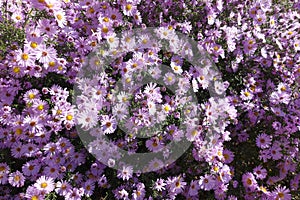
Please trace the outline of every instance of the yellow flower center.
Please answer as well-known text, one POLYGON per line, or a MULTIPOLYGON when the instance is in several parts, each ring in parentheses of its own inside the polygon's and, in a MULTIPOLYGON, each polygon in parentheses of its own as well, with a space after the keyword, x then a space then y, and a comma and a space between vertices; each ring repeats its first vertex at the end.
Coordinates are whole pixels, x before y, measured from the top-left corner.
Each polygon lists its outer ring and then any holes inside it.
POLYGON ((35 195, 31 197, 31 200, 38 200, 39 199, 38 196, 35 195))
POLYGON ((41 111, 44 109, 44 105, 40 104, 42 105, 38 105, 37 109, 41 111))
POLYGON ((17 174, 14 178, 15 181, 19 181, 20 180, 20 176, 18 175, 17 174))
POLYGON ((55 61, 50 61, 49 64, 50 67, 54 67, 56 65, 55 61))
POLYGON ((143 44, 147 44, 148 40, 147 39, 143 39, 142 42, 143 44))
POLYGON ((252 185, 252 181, 249 177, 246 182, 248 185, 252 185))
POLYGON ((125 7, 127 11, 131 10, 132 6, 131 4, 127 4, 125 7))
POLYGON ((169 105, 166 105, 164 108, 164 109, 167 113, 170 109, 169 105))
POLYGON ((18 74, 19 72, 20 74, 20 67, 17 67, 17 66, 13 68, 13 72, 18 74))
POLYGON ((61 14, 57 14, 56 16, 58 20, 62 20, 62 18, 63 18, 61 14))
POLYGON ((108 17, 104 17, 103 20, 105 22, 109 22, 109 18, 108 17))
POLYGON ((29 55, 25 53, 24 52, 21 56, 22 59, 26 61, 27 60, 29 59, 29 55))
POLYGON ((114 38, 112 36, 110 39, 109 37, 109 42, 113 43, 114 42, 114 38))
POLYGON ((36 47, 37 49, 38 44, 35 42, 31 42, 30 46, 35 49, 36 47))
POLYGON ((250 95, 250 93, 248 92, 244 92, 244 95, 247 97, 251 96, 250 95))
POLYGON ((197 130, 193 130, 192 132, 192 136, 196 136, 198 133, 198 131, 197 130))
POLYGON ((131 81, 131 79, 130 78, 126 78, 126 83, 130 83, 131 81))
POLYGON ((18 128, 17 130, 16 128, 16 133, 17 135, 21 135, 23 131, 21 130, 23 129, 18 128))
POLYGON ((214 48, 215 51, 219 50, 219 48, 220 47, 216 46, 214 48))
POLYGON ((30 98, 28 99, 34 99, 35 98, 35 94, 31 93, 30 93, 28 97, 30 98))
POLYGON ((73 116, 69 114, 66 116, 66 119, 70 121, 71 120, 73 119, 73 116))
POLYGON ((106 33, 110 30, 106 27, 103 27, 102 30, 103 33, 106 33))
POLYGON ((45 182, 41 183, 41 188, 45 188, 49 185, 45 182))

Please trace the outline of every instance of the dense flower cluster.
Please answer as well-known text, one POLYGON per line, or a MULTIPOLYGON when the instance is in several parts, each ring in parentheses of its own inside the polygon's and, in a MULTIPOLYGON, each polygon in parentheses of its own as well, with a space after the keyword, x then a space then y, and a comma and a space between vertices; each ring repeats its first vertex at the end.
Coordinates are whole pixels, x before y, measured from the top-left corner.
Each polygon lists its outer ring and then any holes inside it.
MULTIPOLYGON (((0 199, 97 199, 218 199, 274 199, 287 200, 298 197, 300 176, 298 160, 299 156, 300 108, 299 88, 300 80, 300 40, 299 36, 300 4, 299 0, 289 1, 264 0, 252 1, 221 0, 189 1, 168 1, 120 0, 107 2, 94 0, 29 0, 25 1, 9 0, 0 2, 0 149, 0 199), (102 141, 102 136, 106 136, 118 147, 130 153, 160 151, 170 142, 186 138, 193 145, 175 162, 164 163, 159 159, 148 160, 147 167, 153 170, 147 173, 134 173, 135 167, 118 162, 118 150, 102 141), (185 34, 197 41, 199 46, 209 53, 223 79, 214 83, 214 94, 225 94, 224 98, 212 98, 208 92, 210 82, 216 79, 217 74, 212 73, 205 67, 194 66, 176 53, 180 49, 180 55, 192 56, 192 48, 186 44, 176 40, 175 31, 185 34), (148 35, 140 35, 136 41, 132 35, 122 35, 123 40, 119 43, 118 34, 129 29, 158 27, 156 34, 165 40, 173 40, 174 46, 170 45, 171 52, 164 52, 148 35), (88 56, 104 42, 113 49, 122 46, 128 53, 108 52, 116 58, 106 65, 96 56, 88 56), (95 138, 86 149, 78 134, 78 129, 91 130, 90 134, 95 138), (147 127, 156 127, 157 123, 163 124, 159 132, 144 139, 138 138, 135 134, 147 134, 147 127), (89 78, 79 79, 78 75, 87 65, 94 70, 103 70, 98 74, 94 74, 89 78), (138 89, 135 84, 141 73, 147 73, 153 81, 138 89), (190 99, 181 98, 188 91, 194 91, 198 100, 197 104, 188 104, 190 99), (90 150, 104 158, 106 163, 101 163, 90 154, 90 150), (130 92, 114 92, 118 82, 130 92), (74 87, 76 83, 83 95, 75 94, 74 87), (173 84, 177 85, 175 92, 168 90, 173 84), (160 69, 160 64, 167 65, 169 70, 160 69), (130 49, 137 44, 141 45, 136 49, 130 49), (162 84, 157 84, 155 80, 162 80, 162 84), (118 164, 119 170, 111 169, 118 164), (187 129, 180 129, 182 123, 187 129), (120 126, 127 132, 121 131, 120 126)), ((167 159, 171 152, 165 149, 162 156, 167 159)), ((198 64, 206 66, 209 62, 198 64)), ((101 54, 108 53, 102 50, 101 54)))

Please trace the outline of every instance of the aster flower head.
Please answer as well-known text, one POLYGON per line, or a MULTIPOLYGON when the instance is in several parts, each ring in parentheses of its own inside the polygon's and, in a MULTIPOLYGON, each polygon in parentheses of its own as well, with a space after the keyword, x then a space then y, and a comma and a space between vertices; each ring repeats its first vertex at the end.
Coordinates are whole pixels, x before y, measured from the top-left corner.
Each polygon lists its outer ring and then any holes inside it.
POLYGON ((167 73, 166 73, 164 77, 164 81, 166 85, 170 85, 174 84, 176 80, 176 77, 173 73, 169 72, 167 73))
POLYGON ((116 130, 117 126, 117 122, 114 116, 102 115, 101 118, 101 125, 104 132, 104 134, 110 134, 114 132, 116 130))
POLYGON ((261 134, 257 136, 256 141, 256 145, 260 148, 264 149, 270 147, 271 143, 271 137, 268 135, 264 133, 261 133, 261 134))
POLYGON ((215 186, 216 183, 214 177, 211 175, 204 175, 206 176, 201 176, 200 180, 199 181, 200 189, 202 189, 206 191, 212 190, 215 186))
POLYGON ((132 178, 133 171, 133 167, 131 166, 123 166, 121 171, 120 169, 117 175, 117 177, 123 180, 130 180, 128 179, 132 178))
POLYGON ((8 182, 14 187, 20 187, 24 186, 25 181, 25 177, 24 176, 20 171, 15 171, 17 172, 14 172, 9 175, 8 182))
POLYGON ((245 187, 251 190, 252 191, 253 191, 258 188, 257 182, 253 174, 249 172, 248 172, 244 174, 243 173, 242 180, 244 187, 245 187))
POLYGON ((271 196, 272 196, 277 200, 291 200, 292 198, 291 193, 290 195, 290 191, 287 187, 286 189, 286 186, 277 186, 271 196))
POLYGON ((261 167, 263 166, 258 166, 253 169, 253 173, 256 177, 258 179, 262 179, 266 178, 267 174, 267 170, 263 168, 261 167))
POLYGON ((185 188, 185 187, 187 184, 184 180, 182 176, 177 176, 179 177, 168 178, 167 183, 169 190, 173 193, 178 194, 182 192, 185 188))
POLYGON ((42 176, 38 179, 37 179, 36 183, 34 185, 38 190, 43 191, 47 194, 54 190, 55 188, 55 186, 53 178, 44 176, 42 176))
POLYGON ((16 60, 18 64, 25 67, 34 65, 35 60, 36 58, 36 56, 32 50, 26 47, 25 48, 23 51, 20 49, 16 51, 16 60))

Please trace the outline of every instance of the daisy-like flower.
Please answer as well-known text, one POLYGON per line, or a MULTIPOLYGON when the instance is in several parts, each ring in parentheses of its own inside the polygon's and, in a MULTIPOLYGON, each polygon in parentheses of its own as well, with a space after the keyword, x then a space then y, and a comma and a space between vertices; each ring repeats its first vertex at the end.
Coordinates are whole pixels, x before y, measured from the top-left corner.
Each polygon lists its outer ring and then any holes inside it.
POLYGON ((183 71, 181 66, 180 65, 176 65, 171 63, 171 67, 174 73, 177 74, 182 74, 183 71))
POLYGON ((72 200, 81 200, 83 195, 84 195, 84 190, 83 188, 77 189, 79 188, 71 188, 69 192, 65 195, 65 199, 72 200))
POLYGON ((84 187, 84 192, 87 197, 90 197, 93 193, 95 186, 95 182, 92 180, 91 179, 87 180, 84 184, 83 189, 84 187))
POLYGON ((204 175, 206 176, 201 176, 200 180, 199 181, 200 189, 202 189, 206 191, 208 191, 214 188, 215 186, 215 179, 210 175, 204 175))
POLYGON ((40 169, 40 166, 37 161, 33 160, 29 161, 22 166, 22 172, 23 172, 25 176, 32 176, 38 173, 40 169))
POLYGON ((150 169, 152 171, 156 171, 162 168, 164 165, 163 161, 160 160, 156 158, 155 158, 149 162, 149 166, 148 169, 150 169))
POLYGON ((117 127, 117 123, 114 117, 115 116, 110 117, 107 115, 102 115, 101 118, 101 125, 104 132, 104 134, 109 134, 113 133, 116 129, 117 127))
POLYGON ((39 190, 45 192, 47 194, 51 192, 55 189, 55 186, 53 178, 44 176, 42 176, 38 179, 37 180, 35 184, 34 183, 34 187, 35 187, 39 190))
POLYGON ((161 76, 161 69, 160 71, 159 67, 152 67, 148 69, 148 73, 155 79, 159 79, 161 76))
POLYGON ((257 179, 261 179, 261 180, 265 178, 266 178, 267 174, 267 170, 263 168, 261 167, 263 166, 258 166, 253 169, 253 173, 256 177, 257 179))
POLYGON ((272 193, 271 197, 272 196, 277 200, 289 200, 293 199, 291 197, 290 191, 287 187, 286 189, 286 186, 280 187, 282 186, 277 186, 274 192, 272 192, 272 193))
POLYGON ((84 130, 88 130, 92 128, 96 125, 97 125, 98 119, 97 111, 89 109, 90 110, 84 110, 78 113, 76 117, 77 122, 84 130))
POLYGON ((169 72, 165 74, 164 79, 163 79, 166 85, 171 85, 175 83, 176 79, 175 75, 172 73, 169 72))
POLYGON ((192 180, 190 184, 189 191, 188 189, 188 193, 190 196, 194 196, 198 195, 198 192, 200 188, 199 181, 193 180, 192 180))
POLYGON ((33 116, 26 116, 24 119, 24 123, 29 131, 35 134, 36 133, 41 132, 39 131, 43 131, 44 126, 43 125, 40 121, 40 118, 37 114, 36 116, 32 115, 33 116))
POLYGON ((156 180, 154 184, 153 188, 158 191, 162 191, 165 190, 166 183, 165 182, 163 179, 160 178, 156 180))
POLYGON ((119 103, 125 104, 129 104, 130 102, 129 103, 130 97, 131 96, 123 91, 122 91, 117 95, 117 99, 119 103))
POLYGON ((150 151, 155 152, 156 152, 162 149, 163 148, 163 144, 158 137, 152 137, 152 138, 146 141, 146 146, 150 151))
POLYGON ((37 27, 41 32, 41 36, 43 32, 44 33, 43 37, 48 38, 52 38, 56 33, 57 35, 58 29, 58 28, 56 24, 53 23, 56 23, 52 20, 46 19, 40 19, 42 20, 38 21, 38 25, 37 27))
POLYGON ((234 158, 234 155, 232 151, 225 149, 223 151, 224 164, 225 162, 227 164, 232 162, 234 158))
POLYGON ((60 28, 62 28, 67 25, 67 20, 65 14, 65 12, 64 11, 59 9, 59 10, 54 11, 54 15, 57 23, 60 28))
POLYGON ((56 187, 55 192, 59 194, 60 195, 64 196, 68 193, 70 192, 71 188, 71 186, 67 181, 63 180, 62 181, 58 181, 56 184, 56 187))
POLYGON ((24 14, 20 11, 19 10, 15 12, 14 11, 11 17, 12 20, 18 24, 19 23, 20 23, 24 22, 25 16, 24 18, 24 14))
POLYGON ((116 104, 112 109, 113 115, 119 120, 124 120, 126 117, 128 113, 128 111, 125 105, 120 103, 116 104))
POLYGON ((160 27, 157 31, 158 36, 162 39, 167 39, 167 40, 173 37, 175 33, 175 32, 172 26, 166 27, 168 26, 162 26, 164 27, 160 27))
POLYGON ((36 200, 45 199, 45 194, 44 194, 39 190, 34 187, 34 186, 30 186, 26 189, 25 198, 33 200, 36 200))
POLYGON ((33 89, 29 90, 24 94, 23 99, 26 103, 33 103, 34 101, 35 100, 39 98, 40 96, 39 91, 36 89, 33 89))
POLYGON ((189 128, 186 134, 187 139, 192 142, 193 141, 195 141, 199 136, 201 132, 201 129, 199 129, 196 127, 194 128, 189 128))
POLYGON ((116 199, 121 200, 129 200, 128 196, 129 196, 128 192, 123 188, 122 190, 117 190, 114 192, 115 194, 116 199))
POLYGON ((136 6, 131 3, 127 2, 129 3, 124 3, 122 6, 122 10, 124 14, 124 15, 129 16, 133 16, 133 15, 136 10, 136 6))
POLYGON ((241 96, 240 96, 242 100, 246 100, 244 101, 248 100, 251 100, 253 97, 254 96, 252 92, 250 91, 252 90, 246 89, 245 89, 241 91, 241 96))
POLYGON ((271 137, 268 135, 264 133, 261 133, 263 134, 258 135, 256 139, 256 145, 260 148, 264 149, 270 147, 271 143, 271 137))
POLYGON ((21 172, 17 171, 15 172, 14 172, 9 175, 8 182, 14 187, 20 187, 24 186, 25 181, 25 177, 24 176, 21 172))
POLYGON ((119 178, 123 180, 128 180, 132 177, 133 171, 133 167, 131 166, 123 166, 122 170, 119 170, 117 176, 119 178))
POLYGON ((244 174, 243 173, 242 180, 244 187, 248 188, 252 191, 256 189, 258 187, 257 183, 253 174, 249 172, 248 172, 244 174))
POLYGON ((34 64, 36 57, 34 53, 27 47, 25 47, 23 52, 21 49, 19 49, 16 51, 16 60, 18 64, 25 67, 34 65, 34 64))
POLYGON ((56 59, 57 55, 56 54, 56 50, 52 47, 46 47, 46 45, 41 45, 40 50, 36 52, 36 56, 39 61, 44 64, 45 68, 48 68, 48 63, 56 59))
POLYGON ((172 193, 178 194, 182 192, 184 189, 187 183, 185 182, 184 181, 183 177, 179 176, 180 177, 175 177, 171 179, 172 178, 168 178, 167 183, 168 187, 172 193))

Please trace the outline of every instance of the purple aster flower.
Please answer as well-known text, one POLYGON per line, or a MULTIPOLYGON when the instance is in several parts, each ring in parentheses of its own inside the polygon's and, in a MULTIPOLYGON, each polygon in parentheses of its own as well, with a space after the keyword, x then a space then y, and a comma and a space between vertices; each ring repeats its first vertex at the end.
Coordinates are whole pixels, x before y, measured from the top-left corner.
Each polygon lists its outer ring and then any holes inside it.
POLYGON ((261 179, 261 180, 265 178, 266 178, 267 174, 267 170, 263 168, 261 167, 263 166, 258 166, 253 169, 253 173, 256 177, 257 179, 261 179))
POLYGON ((16 60, 18 64, 25 67, 34 65, 34 62, 36 58, 35 54, 30 50, 32 49, 26 48, 25 47, 24 51, 20 50, 20 49, 16 51, 16 60))
POLYGON ((258 188, 258 186, 255 178, 253 174, 249 172, 248 172, 244 174, 243 173, 242 180, 244 187, 250 189, 252 191, 253 191, 258 188))
POLYGON ((15 172, 14 172, 9 175, 8 182, 14 187, 20 187, 24 186, 25 181, 25 177, 24 176, 21 172, 17 171, 15 172))
POLYGON ((201 176, 199 181, 200 189, 206 190, 207 191, 213 189, 215 186, 216 181, 215 180, 212 175, 210 175, 206 174, 205 176, 201 176))
POLYGON ((291 193, 290 195, 290 191, 287 187, 286 189, 286 186, 280 187, 282 186, 278 186, 276 187, 274 192, 272 192, 272 196, 277 200, 291 200, 292 198, 291 193))
POLYGON ((107 115, 102 115, 101 118, 101 125, 104 132, 104 134, 109 134, 113 133, 116 129, 117 127, 117 123, 114 117, 110 117, 107 115))
POLYGON ((133 167, 131 166, 124 166, 123 165, 122 170, 119 170, 117 176, 119 178, 124 180, 128 180, 132 177, 133 171, 133 167))
POLYGON ((165 182, 163 179, 160 178, 156 180, 154 184, 153 188, 158 191, 162 191, 165 190, 166 183, 165 182))
POLYGON ((271 137, 268 135, 264 133, 261 133, 261 134, 257 136, 256 141, 256 145, 260 148, 264 149, 270 147, 271 143, 271 137))

